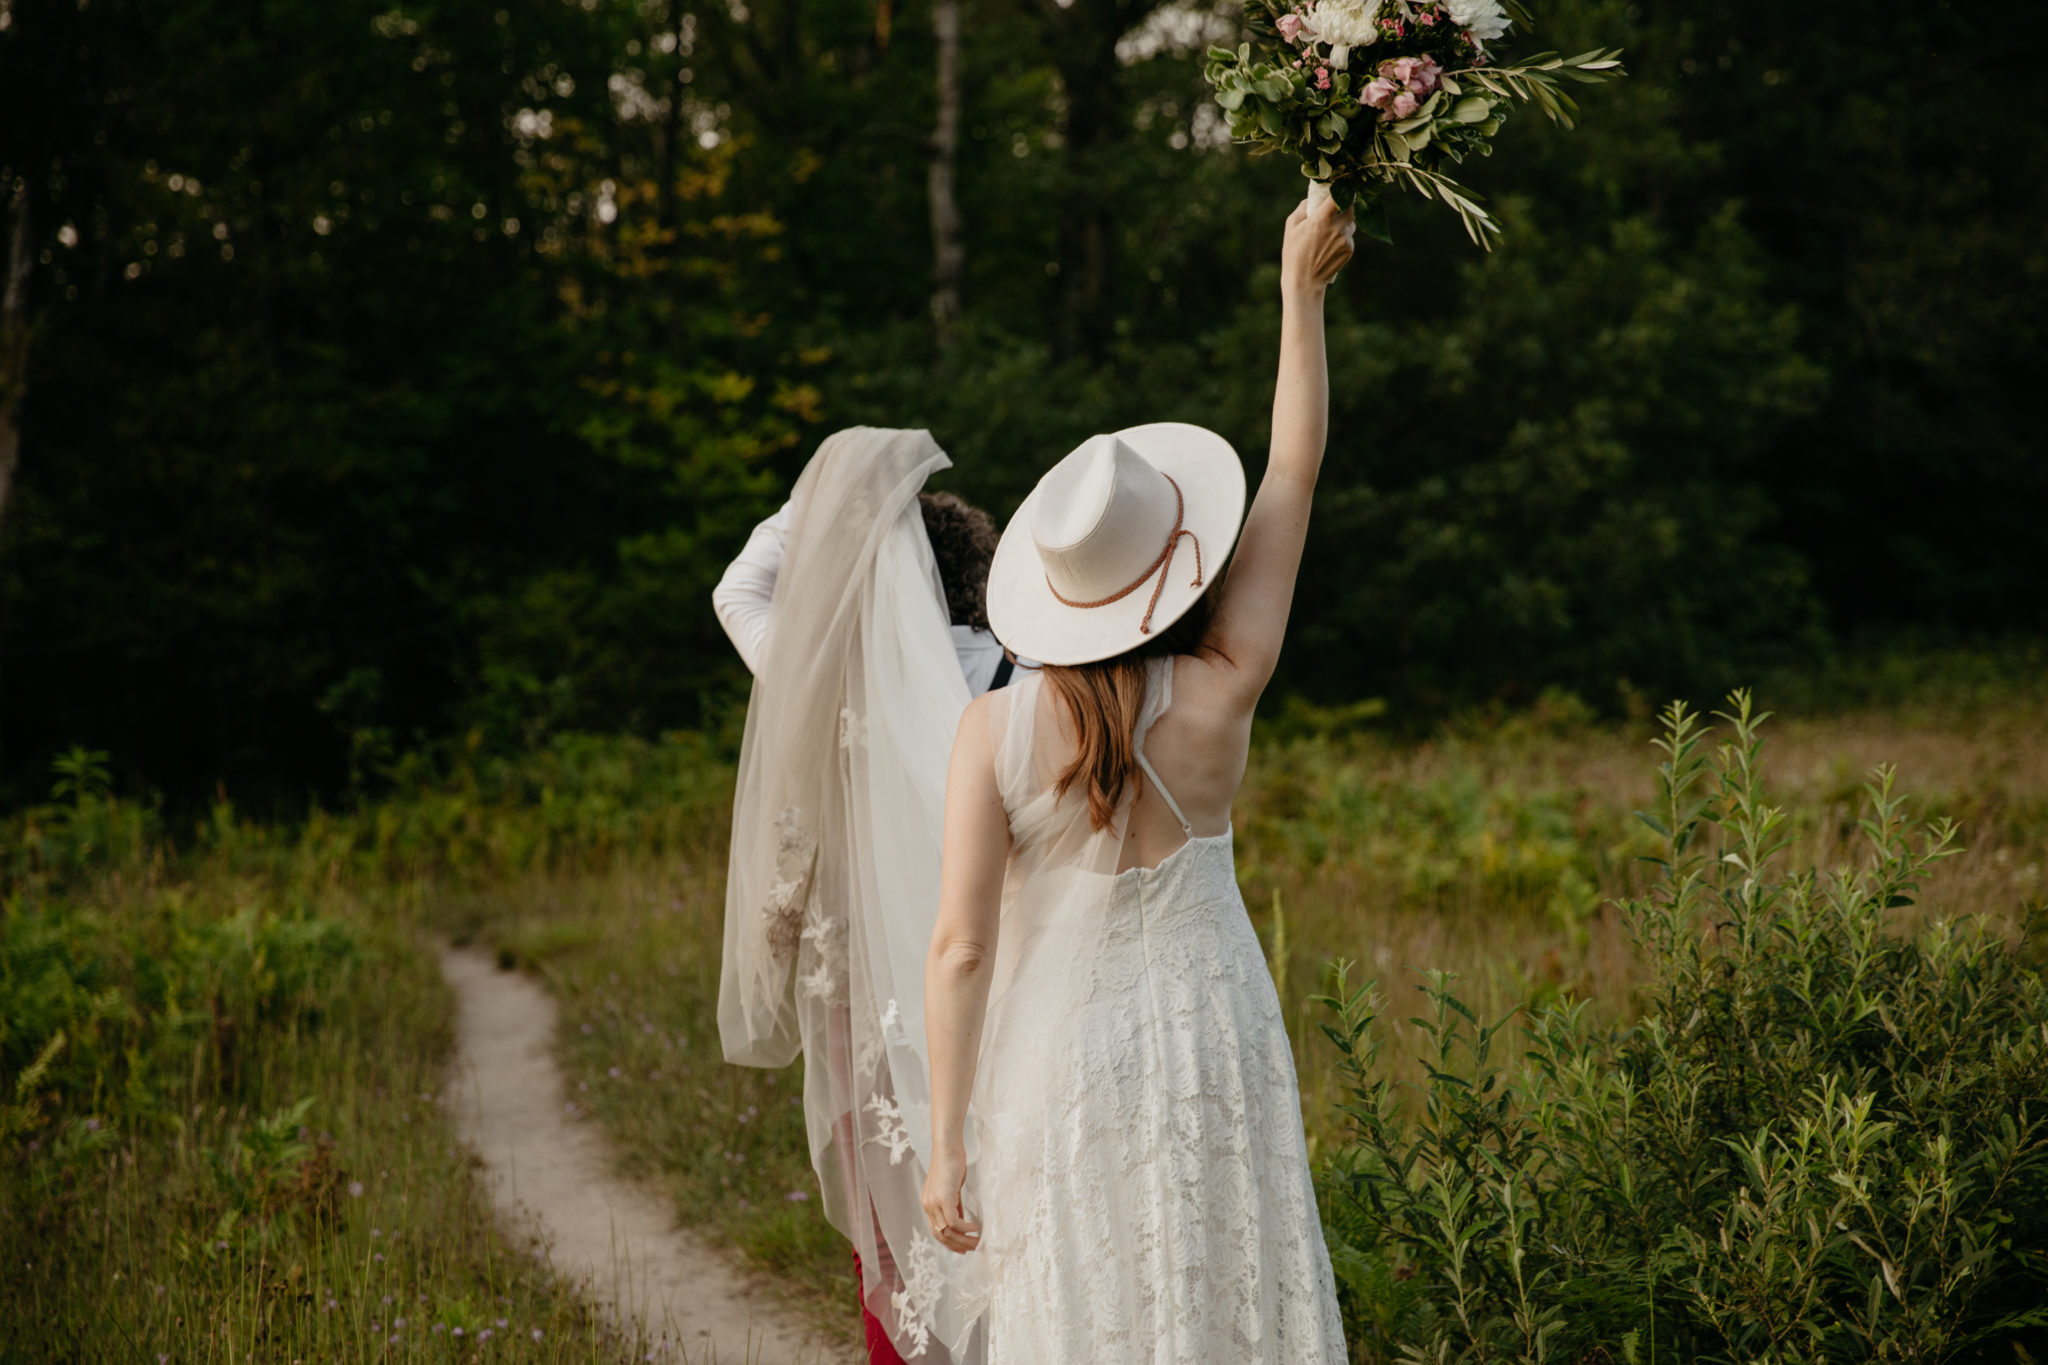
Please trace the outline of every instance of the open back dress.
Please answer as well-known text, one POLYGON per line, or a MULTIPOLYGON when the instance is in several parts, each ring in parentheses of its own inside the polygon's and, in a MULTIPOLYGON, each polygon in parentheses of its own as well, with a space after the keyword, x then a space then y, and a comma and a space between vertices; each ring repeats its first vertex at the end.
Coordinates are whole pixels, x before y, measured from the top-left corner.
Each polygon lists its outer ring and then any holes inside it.
POLYGON ((1041 676, 1028 671, 991 705, 997 777, 1013 835, 985 1036, 970 1116, 974 1151, 969 1207, 982 1219, 986 1308, 981 1317, 989 1365, 1247 1365, 1340 1365, 1346 1358, 1336 1295, 1311 1183, 1293 1058, 1274 987, 1236 882, 1230 833, 1198 838, 1142 753, 1147 731, 1170 704, 1174 661, 1152 662, 1135 741, 1145 779, 1189 834, 1185 843, 1154 867, 1116 870, 1136 791, 1128 792, 1107 829, 1093 829, 1081 789, 1058 798, 1053 785, 1074 748, 1041 676))

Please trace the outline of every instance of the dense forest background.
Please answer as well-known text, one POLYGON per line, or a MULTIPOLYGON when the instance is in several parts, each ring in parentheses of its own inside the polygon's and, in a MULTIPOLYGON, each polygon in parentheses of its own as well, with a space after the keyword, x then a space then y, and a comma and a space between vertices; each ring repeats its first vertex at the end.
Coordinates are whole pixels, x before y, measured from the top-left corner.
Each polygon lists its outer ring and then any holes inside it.
MULTIPOLYGON (((1204 46, 1235 33, 1235 5, 1175 0, 443 0, 397 7, 344 0, 0 0, 0 802, 40 796, 53 752, 78 742, 111 752, 124 788, 284 806, 340 791, 422 744, 520 747, 561 728, 654 731, 726 718, 745 679, 708 610, 709 585, 827 431, 856 423, 930 427, 958 464, 942 481, 1006 515, 1040 471, 1092 431, 1167 417, 1214 425, 1260 463, 1277 323, 1275 248, 1299 175, 1226 145, 1199 74, 1204 46)), ((1885 642, 2048 630, 2048 482, 2036 391, 2048 369, 2048 89, 2024 65, 2048 45, 2048 7, 1913 3, 1547 0, 1516 49, 1624 47, 1632 78, 1588 93, 1576 133, 1524 118, 1469 176, 1508 228, 1489 256, 1433 205, 1394 204, 1395 246, 1367 245, 1332 296, 1333 442, 1283 688, 1327 703, 1379 696, 1410 717, 1564 685, 1604 708, 1885 642)))

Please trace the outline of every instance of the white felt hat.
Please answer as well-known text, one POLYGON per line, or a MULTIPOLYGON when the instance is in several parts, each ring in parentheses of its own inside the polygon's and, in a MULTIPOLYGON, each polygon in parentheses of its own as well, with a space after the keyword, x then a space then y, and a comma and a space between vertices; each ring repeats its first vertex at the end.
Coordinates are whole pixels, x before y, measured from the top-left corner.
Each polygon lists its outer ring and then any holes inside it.
POLYGON ((1071 665, 1109 658, 1142 645, 1176 621, 1199 599, 1234 547, 1245 508, 1246 484, 1241 462, 1230 444, 1217 434, 1190 424, 1166 422, 1092 437, 1045 474, 1009 523, 994 555, 987 587, 987 611, 992 632, 1012 653, 1040 663, 1071 665))

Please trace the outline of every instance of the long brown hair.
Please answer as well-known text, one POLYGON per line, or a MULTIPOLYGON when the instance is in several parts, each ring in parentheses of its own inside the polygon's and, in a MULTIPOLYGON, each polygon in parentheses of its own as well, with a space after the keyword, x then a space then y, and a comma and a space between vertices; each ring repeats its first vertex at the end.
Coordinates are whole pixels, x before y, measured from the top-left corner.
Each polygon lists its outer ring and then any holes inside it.
POLYGON ((1072 666, 1043 665, 1042 674, 1065 708, 1076 737, 1075 757, 1056 779, 1055 790, 1061 800, 1078 784, 1084 784, 1092 828, 1106 829, 1137 772, 1135 730, 1144 701, 1146 666, 1157 657, 1197 653, 1213 616, 1214 583, 1180 619, 1136 648, 1102 661, 1072 666))

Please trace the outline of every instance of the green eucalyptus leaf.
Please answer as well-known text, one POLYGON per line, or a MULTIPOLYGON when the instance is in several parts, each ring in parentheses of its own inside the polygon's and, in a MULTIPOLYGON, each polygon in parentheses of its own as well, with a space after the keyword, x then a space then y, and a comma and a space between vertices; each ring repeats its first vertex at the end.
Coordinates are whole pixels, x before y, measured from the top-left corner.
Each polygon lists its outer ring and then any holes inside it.
POLYGON ((1357 230, 1370 239, 1391 245, 1392 239, 1383 198, 1376 197, 1369 201, 1360 200, 1353 205, 1357 230))

